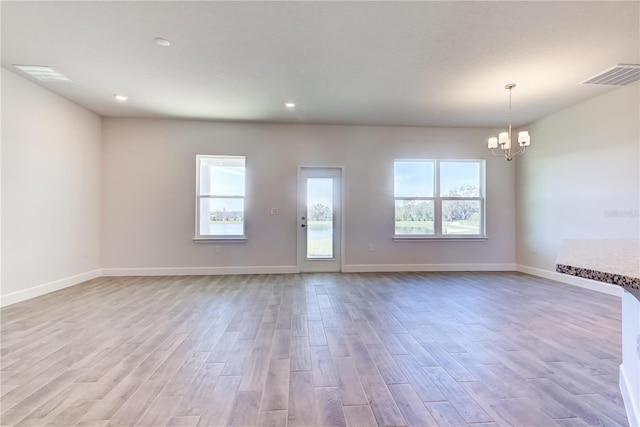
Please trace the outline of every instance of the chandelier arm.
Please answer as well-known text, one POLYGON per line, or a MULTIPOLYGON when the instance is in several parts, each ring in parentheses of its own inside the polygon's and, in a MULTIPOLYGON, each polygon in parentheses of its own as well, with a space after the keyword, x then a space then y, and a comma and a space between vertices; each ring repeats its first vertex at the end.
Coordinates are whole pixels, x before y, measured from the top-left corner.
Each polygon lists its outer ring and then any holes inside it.
POLYGON ((522 155, 526 151, 526 147, 524 146, 521 148, 522 149, 516 152, 512 154, 515 156, 518 155, 522 155))
POLYGON ((504 148, 502 153, 496 153, 494 147, 493 149, 492 147, 491 152, 494 157, 502 157, 506 159, 507 161, 511 161, 513 157, 512 156, 510 153, 510 150, 504 150, 504 148))

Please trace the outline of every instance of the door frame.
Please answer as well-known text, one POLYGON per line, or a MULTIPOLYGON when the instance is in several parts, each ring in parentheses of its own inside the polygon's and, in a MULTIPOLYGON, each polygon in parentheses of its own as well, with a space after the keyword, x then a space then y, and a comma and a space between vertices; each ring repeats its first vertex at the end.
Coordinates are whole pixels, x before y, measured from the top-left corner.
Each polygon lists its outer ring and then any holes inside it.
POLYGON ((297 273, 305 272, 303 267, 305 259, 303 254, 302 235, 302 228, 300 222, 301 214, 302 216, 301 196, 303 188, 302 173, 304 169, 331 169, 338 170, 340 174, 340 181, 339 185, 340 193, 340 209, 339 213, 340 223, 340 240, 339 245, 340 251, 340 255, 337 259, 339 266, 338 272, 343 272, 345 261, 345 193, 344 189, 345 169, 343 165, 326 165, 299 165, 297 173, 296 215, 295 225, 296 227, 296 249, 297 273))

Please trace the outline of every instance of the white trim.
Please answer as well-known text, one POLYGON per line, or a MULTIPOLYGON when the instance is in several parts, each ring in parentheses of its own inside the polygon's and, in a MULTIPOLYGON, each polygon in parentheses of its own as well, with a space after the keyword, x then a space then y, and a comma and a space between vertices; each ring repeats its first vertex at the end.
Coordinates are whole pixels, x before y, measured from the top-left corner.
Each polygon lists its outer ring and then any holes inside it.
POLYGON ((5 295, 0 297, 0 307, 4 307, 56 291, 79 284, 86 281, 97 278, 102 276, 102 269, 96 269, 90 271, 39 285, 5 295))
POLYGON ((240 237, 235 237, 231 236, 227 237, 216 237, 210 236, 212 237, 194 237, 192 240, 196 243, 205 243, 210 242, 217 243, 215 242, 222 243, 246 243, 248 239, 244 236, 240 237))
POLYGON ((637 396, 633 397, 633 390, 625 373, 624 364, 621 364, 619 370, 619 385, 629 423, 630 426, 635 427, 640 426, 640 408, 636 407, 637 396))
POLYGON ((194 242, 210 240, 224 240, 235 239, 241 241, 246 239, 246 220, 247 216, 246 207, 246 194, 247 186, 246 173, 247 169, 246 160, 246 155, 212 155, 196 154, 196 180, 195 191, 196 195, 195 218, 195 229, 194 242), (201 169, 201 164, 203 159, 236 160, 242 159, 244 162, 245 177, 244 175, 244 185, 245 195, 200 195, 201 169), (200 206, 202 198, 208 198, 212 199, 221 198, 227 198, 242 199, 243 203, 242 230, 242 235, 204 235, 200 233, 200 206))
POLYGON ((516 271, 516 264, 504 263, 498 264, 371 264, 349 265, 344 265, 342 271, 345 272, 419 272, 423 271, 427 272, 468 271, 516 271))
MULTIPOLYGON (((158 268, 114 268, 98 269, 54 281, 5 295, 0 297, 0 308, 82 283, 95 278, 109 276, 161 276, 184 275, 215 275, 238 274, 290 274, 299 273, 298 266, 294 265, 284 266, 238 266, 216 267, 180 267, 158 268)), ((623 288, 619 286, 549 271, 517 264, 503 263, 495 264, 359 264, 343 265, 342 272, 405 272, 472 271, 517 271, 561 282, 620 297, 622 296, 623 288)))
POLYGON ((339 272, 344 271, 345 259, 345 181, 345 167, 342 165, 318 165, 314 166, 304 165, 299 165, 297 179, 296 220, 296 259, 298 272, 339 272), (300 220, 307 208, 301 204, 303 198, 306 202, 306 195, 303 191, 306 189, 305 176, 305 170, 311 171, 318 171, 320 176, 330 176, 339 179, 339 186, 340 196, 338 209, 336 209, 339 213, 339 227, 334 227, 334 239, 339 240, 339 246, 340 256, 329 259, 317 259, 316 261, 325 261, 324 265, 320 262, 310 268, 309 260, 304 256, 304 250, 306 246, 306 235, 302 230, 300 220), (326 261, 335 261, 330 263, 326 261))
POLYGON ((290 274, 299 272, 297 266, 227 266, 223 267, 180 267, 158 268, 108 268, 102 270, 102 276, 161 276, 218 275, 247 274, 290 274))
POLYGON ((437 241, 451 241, 455 242, 468 241, 486 241, 489 239, 485 236, 465 235, 448 235, 451 237, 440 236, 434 237, 430 237, 433 235, 426 235, 422 236, 416 235, 394 235, 392 238, 393 241, 402 242, 414 242, 437 241))
POLYGON ((560 273, 527 266, 518 264, 516 267, 517 271, 568 284, 607 294, 619 297, 622 297, 623 292, 623 288, 617 285, 597 281, 560 273))

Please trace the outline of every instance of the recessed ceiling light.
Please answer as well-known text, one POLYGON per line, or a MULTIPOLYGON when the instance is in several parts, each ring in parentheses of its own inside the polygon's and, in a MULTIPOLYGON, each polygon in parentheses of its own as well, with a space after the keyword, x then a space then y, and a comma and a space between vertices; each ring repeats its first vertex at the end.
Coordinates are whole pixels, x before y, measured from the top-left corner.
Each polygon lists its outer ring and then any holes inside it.
POLYGON ((169 40, 162 38, 158 37, 154 39, 155 43, 160 46, 166 47, 170 46, 171 42, 169 40))
POLYGON ((124 102, 125 102, 130 98, 126 95, 120 94, 115 94, 114 97, 117 101, 124 102))
POLYGON ((36 79, 42 81, 56 81, 73 82, 70 79, 51 67, 45 66, 23 65, 13 65, 17 68, 36 79))
POLYGON ((283 105, 288 109, 292 109, 295 108, 295 104, 293 103, 288 102, 283 105))

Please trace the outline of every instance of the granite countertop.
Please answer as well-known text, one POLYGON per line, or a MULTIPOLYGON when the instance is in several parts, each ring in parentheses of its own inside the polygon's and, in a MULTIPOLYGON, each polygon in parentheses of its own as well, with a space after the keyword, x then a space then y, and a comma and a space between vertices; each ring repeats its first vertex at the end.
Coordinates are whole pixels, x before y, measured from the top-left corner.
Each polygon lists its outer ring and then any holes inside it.
POLYGON ((577 239, 563 241, 556 263, 556 271, 562 273, 603 282, 609 283, 636 290, 640 289, 640 240, 634 239, 577 239))

